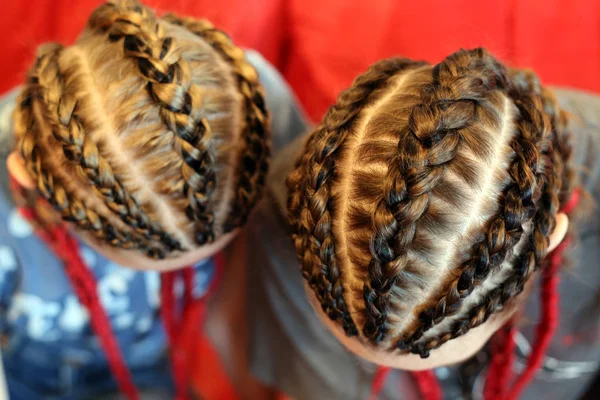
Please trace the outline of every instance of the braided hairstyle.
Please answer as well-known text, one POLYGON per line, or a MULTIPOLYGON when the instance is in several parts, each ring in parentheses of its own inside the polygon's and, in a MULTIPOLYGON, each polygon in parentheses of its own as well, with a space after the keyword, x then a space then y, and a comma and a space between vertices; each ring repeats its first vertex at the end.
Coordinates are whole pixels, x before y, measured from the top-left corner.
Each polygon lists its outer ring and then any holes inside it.
POLYGON ((306 151, 287 181, 290 193, 288 204, 290 219, 294 232, 294 240, 302 270, 302 274, 315 293, 325 313, 334 321, 340 321, 346 334, 351 336, 357 334, 356 327, 347 307, 343 294, 344 290, 341 280, 341 272, 336 259, 335 243, 332 224, 336 209, 336 202, 333 196, 331 187, 337 178, 336 163, 340 156, 341 146, 351 133, 362 109, 375 102, 392 77, 401 72, 417 67, 422 64, 402 59, 381 61, 374 65, 365 73, 356 79, 352 88, 343 92, 336 103, 326 114, 321 125, 313 132, 306 147, 320 150, 313 152, 306 151))
POLYGON ((65 221, 72 222, 101 242, 118 248, 135 249, 153 258, 172 256, 208 243, 242 225, 261 193, 270 157, 269 119, 257 73, 246 60, 244 52, 233 44, 229 38, 206 21, 178 18, 171 15, 160 18, 135 0, 105 3, 93 12, 86 28, 74 46, 69 47, 53 44, 43 46, 23 88, 14 117, 18 147, 40 195, 57 210, 65 221))
POLYGON ((529 72, 507 69, 484 49, 460 50, 434 66, 397 59, 381 61, 360 77, 341 96, 308 140, 297 166, 288 179, 290 223, 303 274, 329 318, 340 323, 347 335, 357 335, 366 343, 401 353, 414 353, 426 358, 431 350, 481 324, 520 293, 535 270, 542 268, 557 211, 571 196, 575 177, 570 166, 570 146, 566 126, 566 114, 557 107, 555 97, 529 72))

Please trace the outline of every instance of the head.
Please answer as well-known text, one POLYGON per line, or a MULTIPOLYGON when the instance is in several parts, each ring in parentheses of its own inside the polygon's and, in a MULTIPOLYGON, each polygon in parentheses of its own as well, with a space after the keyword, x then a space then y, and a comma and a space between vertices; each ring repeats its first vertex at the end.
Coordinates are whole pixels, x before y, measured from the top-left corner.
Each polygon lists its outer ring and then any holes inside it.
POLYGON ((288 180, 290 223, 308 294, 321 318, 346 347, 373 362, 398 368, 420 370, 462 361, 475 353, 514 314, 537 270, 544 268, 544 256, 563 239, 569 221, 559 211, 561 205, 569 199, 573 184, 565 114, 557 108, 555 99, 531 72, 509 70, 482 49, 456 52, 436 66, 404 59, 382 60, 356 79, 351 88, 345 90, 307 141, 303 153, 288 180))
POLYGON ((256 71, 246 61, 244 52, 208 22, 167 15, 160 17, 135 1, 118 1, 102 5, 93 12, 86 27, 74 45, 49 44, 42 47, 24 85, 14 117, 17 145, 9 160, 10 173, 24 186, 33 189, 87 242, 112 259, 124 265, 138 268, 171 269, 185 266, 211 255, 223 247, 243 224, 261 192, 269 158, 268 117, 256 71))

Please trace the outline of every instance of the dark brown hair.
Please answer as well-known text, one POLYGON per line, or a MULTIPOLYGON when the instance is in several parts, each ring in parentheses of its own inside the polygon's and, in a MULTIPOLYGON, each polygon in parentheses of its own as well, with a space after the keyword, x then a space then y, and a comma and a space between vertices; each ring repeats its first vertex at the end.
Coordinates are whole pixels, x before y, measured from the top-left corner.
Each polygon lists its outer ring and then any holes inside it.
POLYGON ((375 64, 344 91, 308 140, 304 152, 289 179, 289 218, 303 275, 329 317, 342 325, 347 335, 357 335, 374 345, 428 357, 429 351, 485 322, 495 312, 501 310, 511 298, 520 293, 531 274, 542 266, 559 207, 570 198, 574 179, 570 163, 570 148, 565 113, 558 108, 554 97, 531 72, 507 69, 483 49, 456 52, 435 66, 397 58, 375 64))

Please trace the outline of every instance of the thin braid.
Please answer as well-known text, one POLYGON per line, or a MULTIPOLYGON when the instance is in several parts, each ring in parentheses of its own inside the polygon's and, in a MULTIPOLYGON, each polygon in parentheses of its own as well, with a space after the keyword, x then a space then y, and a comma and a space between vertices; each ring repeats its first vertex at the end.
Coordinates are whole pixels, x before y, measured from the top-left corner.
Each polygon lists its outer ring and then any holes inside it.
POLYGON ((198 20, 191 18, 181 18, 170 14, 163 17, 166 21, 184 27, 209 43, 225 61, 232 65, 237 81, 238 89, 244 99, 244 109, 245 121, 242 129, 241 136, 244 140, 244 146, 241 152, 241 161, 237 167, 236 175, 238 178, 237 189, 228 220, 225 225, 225 233, 244 224, 253 206, 260 197, 265 181, 270 159, 270 148, 269 115, 265 105, 263 89, 259 82, 256 70, 249 64, 243 51, 233 43, 227 34, 217 29, 208 20, 198 20))
MULTIPOLYGON (((512 138, 511 146, 517 156, 508 171, 511 181, 500 197, 499 212, 486 223, 486 233, 474 247, 470 257, 459 266, 454 278, 440 290, 440 294, 424 306, 424 310, 419 312, 418 320, 420 324, 411 334, 407 334, 397 343, 400 350, 412 347, 429 329, 460 310, 463 301, 493 272, 499 269, 511 250, 521 238, 524 224, 532 218, 535 207, 534 198, 539 191, 543 170, 543 161, 539 150, 547 147, 547 141, 550 125, 548 119, 541 111, 541 100, 537 97, 520 97, 516 104, 524 118, 517 126, 518 133, 512 138)), ((422 355, 426 356, 429 352, 425 350, 422 355)))
POLYGON ((118 4, 109 2, 98 8, 91 16, 89 26, 99 32, 106 32, 109 40, 115 42, 122 41, 124 54, 134 59, 143 78, 147 80, 147 89, 151 96, 161 106, 160 115, 165 124, 174 134, 173 148, 182 156, 182 184, 174 187, 183 187, 183 193, 189 204, 185 211, 188 218, 195 223, 195 241, 199 245, 214 241, 214 214, 210 206, 210 198, 216 187, 216 175, 214 167, 214 155, 207 143, 211 135, 210 127, 206 118, 195 117, 193 111, 199 108, 189 91, 193 84, 189 65, 177 52, 174 39, 163 35, 163 30, 150 10, 136 2, 123 2, 118 4))
MULTIPOLYGON (((38 193, 56 209, 60 212, 63 220, 75 223, 80 229, 91 232, 99 239, 114 247, 128 249, 140 249, 144 247, 139 239, 134 238, 127 232, 122 232, 100 215, 86 207, 82 201, 70 195, 62 183, 60 179, 50 174, 47 169, 43 167, 40 152, 33 140, 32 135, 28 133, 24 136, 21 146, 21 154, 26 163, 26 167, 35 181, 38 193)), ((151 249, 148 254, 153 254, 151 249)))
POLYGON ((405 59, 392 59, 379 62, 355 80, 353 86, 340 94, 336 104, 329 109, 322 123, 312 134, 306 145, 305 152, 287 181, 289 192, 288 207, 295 245, 302 268, 302 273, 321 304, 324 312, 334 321, 341 321, 345 334, 352 336, 358 333, 343 296, 343 287, 340 277, 341 273, 335 255, 335 243, 332 233, 332 216, 335 206, 332 198, 331 185, 336 173, 335 165, 342 144, 350 133, 357 116, 373 99, 373 92, 387 84, 391 77, 411 67, 422 65, 405 59))
POLYGON ((503 67, 482 48, 470 51, 462 50, 449 57, 433 69, 433 82, 421 90, 421 103, 412 109, 406 132, 400 134, 397 156, 390 162, 384 184, 384 193, 374 212, 374 232, 370 245, 372 258, 368 267, 369 281, 365 283, 363 291, 366 308, 366 318, 362 333, 373 342, 379 342, 385 338, 387 331, 386 322, 390 293, 408 262, 408 252, 416 236, 418 222, 428 211, 431 192, 444 175, 462 143, 461 130, 477 122, 478 107, 485 107, 484 103, 491 91, 504 88, 507 83, 506 73, 503 67))
POLYGON ((170 253, 174 249, 181 249, 180 243, 160 228, 157 223, 153 222, 141 208, 135 198, 129 195, 107 161, 100 152, 96 144, 86 133, 84 127, 76 114, 78 102, 65 91, 65 82, 59 67, 58 60, 63 47, 57 44, 42 56, 34 73, 34 88, 43 99, 42 106, 44 116, 51 126, 53 135, 61 144, 65 158, 78 169, 81 176, 89 181, 93 188, 105 201, 106 206, 114 213, 137 234, 141 236, 143 242, 155 241, 152 245, 147 243, 145 247, 160 248, 166 245, 166 251, 170 253))
MULTIPOLYGON (((521 113, 517 124, 519 132, 518 136, 529 137, 537 142, 537 147, 513 147, 517 155, 514 165, 525 165, 530 163, 526 160, 536 160, 531 166, 531 171, 536 171, 538 186, 542 187, 541 194, 536 205, 537 209, 532 219, 533 223, 532 231, 521 252, 513 263, 513 273, 503 282, 486 296, 483 301, 470 309, 465 318, 455 321, 447 332, 437 338, 432 338, 414 346, 410 351, 428 357, 429 351, 485 322, 491 314, 503 308, 507 301, 521 293, 525 283, 531 274, 541 266, 541 260, 545 256, 548 245, 548 238, 555 226, 555 218, 559 205, 558 195, 562 186, 563 163, 561 157, 556 157, 548 143, 551 129, 548 118, 543 112, 542 102, 539 96, 527 86, 520 85, 513 76, 513 84, 509 94, 521 113)), ((525 207, 537 197, 536 190, 520 183, 525 207)), ((515 174, 516 168, 510 168, 512 178, 518 181, 527 175, 520 173, 515 174)))
MULTIPOLYGON (((560 189, 559 198, 561 209, 571 200, 574 189, 577 183, 576 174, 572 165, 572 145, 571 134, 568 128, 568 115, 563 109, 559 108, 557 100, 555 96, 548 88, 542 87, 541 94, 545 114, 549 116, 553 130, 552 131, 552 144, 553 152, 552 154, 560 158, 559 162, 562 164, 562 184, 560 189)), ((553 164, 557 162, 555 158, 552 159, 553 164)))
MULTIPOLYGON (((37 133, 39 128, 36 124, 32 109, 34 101, 39 101, 39 94, 32 90, 32 85, 36 84, 37 78, 31 75, 31 81, 20 94, 15 115, 16 119, 19 138, 18 148, 25 162, 26 167, 34 181, 39 194, 59 212, 65 221, 76 223, 79 228, 90 232, 99 239, 106 242, 115 247, 138 249, 142 244, 127 232, 121 232, 104 218, 92 210, 88 209, 82 201, 70 195, 63 185, 60 179, 52 175, 43 165, 43 158, 37 143, 37 133)), ((44 58, 39 58, 38 63, 43 62, 44 58)), ((45 51, 52 50, 48 46, 45 51)))

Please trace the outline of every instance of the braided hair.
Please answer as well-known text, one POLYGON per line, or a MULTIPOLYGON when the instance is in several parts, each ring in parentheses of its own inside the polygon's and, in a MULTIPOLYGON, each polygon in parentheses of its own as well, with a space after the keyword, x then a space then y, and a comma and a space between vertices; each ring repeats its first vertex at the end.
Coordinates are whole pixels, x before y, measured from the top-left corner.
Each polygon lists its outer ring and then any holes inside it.
POLYGON ((288 177, 290 224, 303 275, 328 317, 341 324, 347 334, 397 353, 414 353, 426 358, 430 351, 480 325, 521 292, 534 271, 544 267, 549 238, 555 226, 555 215, 571 196, 575 179, 570 163, 571 150, 566 129, 566 114, 557 107, 555 99, 532 73, 508 69, 483 49, 458 51, 433 67, 400 59, 381 61, 360 77, 339 98, 309 139, 293 173, 288 177))
MULTIPOLYGON (((13 191, 21 212, 34 226, 38 235, 65 265, 65 271, 79 300, 89 310, 91 326, 105 352, 109 366, 123 395, 132 400, 139 399, 139 394, 99 299, 95 277, 83 261, 75 238, 60 220, 71 222, 98 242, 122 249, 135 249, 152 258, 162 258, 203 245, 245 223, 249 213, 260 196, 270 156, 269 119, 257 73, 246 60, 244 53, 210 23, 169 16, 161 19, 135 1, 118 1, 102 5, 92 15, 87 27, 75 45, 69 48, 54 43, 41 47, 19 98, 14 118, 17 147, 36 186, 36 191, 26 190, 13 180, 13 191)), ((182 349, 181 336, 173 330, 177 326, 173 296, 175 272, 163 273, 161 314, 170 344, 173 375, 177 398, 187 398, 188 359, 182 349)), ((192 301, 193 271, 189 266, 183 270, 184 298, 182 313, 191 327, 197 326, 203 309, 192 301)))
POLYGON ((332 197, 331 187, 336 177, 335 165, 343 143, 351 133, 361 110, 376 100, 379 89, 384 88, 391 78, 398 73, 422 64, 403 59, 381 61, 374 65, 365 73, 356 79, 352 88, 343 92, 335 106, 331 107, 325 116, 322 123, 312 134, 306 146, 307 150, 315 148, 320 150, 313 152, 306 151, 287 181, 290 193, 288 204, 290 219, 294 232, 293 236, 303 274, 309 285, 314 291, 325 313, 334 321, 340 321, 346 334, 352 336, 358 333, 354 322, 348 310, 344 297, 344 290, 341 280, 341 271, 336 260, 335 245, 332 230, 332 221, 335 210, 335 201, 332 197))
POLYGON ((118 248, 139 250, 152 258, 164 258, 206 244, 244 224, 252 208, 261 195, 270 156, 269 119, 257 73, 246 60, 244 52, 233 44, 227 36, 209 23, 170 15, 160 18, 136 1, 126 0, 106 3, 94 11, 85 30, 75 45, 70 47, 53 44, 42 47, 30 72, 15 114, 15 125, 21 154, 40 194, 59 212, 65 221, 72 222, 101 242, 118 248))
POLYGON ((254 68, 249 65, 242 50, 234 45, 229 37, 223 32, 216 29, 208 20, 196 20, 192 18, 180 18, 171 14, 164 17, 167 21, 185 28, 207 41, 218 53, 224 60, 232 65, 239 90, 243 97, 245 117, 241 135, 244 141, 243 149, 241 155, 242 161, 238 164, 236 174, 238 178, 237 190, 232 207, 233 211, 230 215, 225 227, 226 232, 245 223, 251 210, 261 194, 261 190, 264 185, 269 163, 270 153, 268 129, 269 116, 265 106, 264 93, 262 86, 258 83, 258 76, 254 68))

